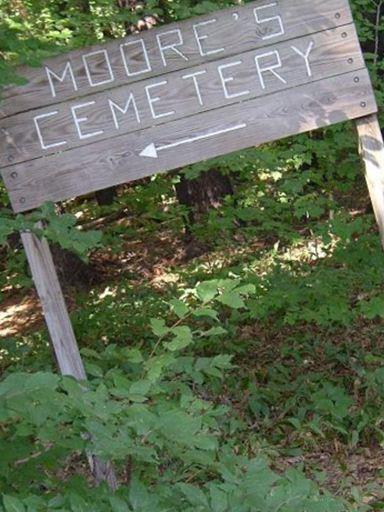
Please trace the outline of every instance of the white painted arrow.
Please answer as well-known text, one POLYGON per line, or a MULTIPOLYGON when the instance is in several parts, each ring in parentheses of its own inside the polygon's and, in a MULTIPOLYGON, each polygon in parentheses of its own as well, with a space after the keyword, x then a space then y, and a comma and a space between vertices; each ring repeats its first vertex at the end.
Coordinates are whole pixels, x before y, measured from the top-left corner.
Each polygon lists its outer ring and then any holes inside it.
POLYGON ((144 157, 153 158, 158 158, 158 152, 185 144, 191 143, 200 140, 212 137, 234 131, 244 128, 247 126, 244 122, 235 126, 220 130, 206 133, 206 134, 185 139, 166 145, 156 146, 154 142, 145 147, 143 151, 141 151, 140 156, 144 157))

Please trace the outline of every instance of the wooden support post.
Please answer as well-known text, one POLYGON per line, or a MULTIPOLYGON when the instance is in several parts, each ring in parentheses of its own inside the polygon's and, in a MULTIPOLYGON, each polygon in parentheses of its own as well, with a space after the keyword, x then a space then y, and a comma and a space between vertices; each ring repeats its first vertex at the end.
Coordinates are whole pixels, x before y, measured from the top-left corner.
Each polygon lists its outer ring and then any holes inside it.
MULTIPOLYGON (((39 239, 33 232, 22 232, 21 237, 30 267, 35 286, 39 295, 55 355, 60 371, 63 375, 70 375, 80 381, 86 381, 86 374, 63 295, 47 239, 39 239)), ((93 455, 88 453, 88 460, 93 474, 97 482, 106 481, 112 490, 117 488, 117 482, 112 465, 109 462, 105 463, 93 455)))
POLYGON ((359 139, 361 154, 365 164, 365 175, 375 215, 379 228, 382 245, 384 250, 384 149, 383 138, 377 116, 378 115, 374 114, 358 119, 356 122, 359 139))
POLYGON ((81 381, 86 380, 86 375, 63 295, 47 240, 45 239, 40 240, 36 235, 30 232, 22 232, 21 236, 31 271, 35 286, 39 295, 48 329, 58 365, 61 373, 64 375, 70 375, 81 381))

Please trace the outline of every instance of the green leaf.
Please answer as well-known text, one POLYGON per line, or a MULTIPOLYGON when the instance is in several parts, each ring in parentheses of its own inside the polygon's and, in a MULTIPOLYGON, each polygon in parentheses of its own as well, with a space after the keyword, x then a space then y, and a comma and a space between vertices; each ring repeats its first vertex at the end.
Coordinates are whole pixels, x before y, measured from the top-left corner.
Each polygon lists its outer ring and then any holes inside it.
POLYGON ((149 380, 139 380, 131 385, 129 389, 129 392, 128 396, 130 400, 141 403, 147 400, 147 395, 150 389, 152 384, 149 380))
POLYGON ((162 375, 164 370, 169 366, 175 362, 175 357, 170 354, 161 354, 163 355, 153 357, 145 363, 145 367, 147 371, 147 379, 152 382, 154 382, 159 379, 162 375))
POLYGON ((227 331, 223 328, 219 326, 215 327, 213 327, 210 329, 201 333, 201 336, 206 337, 224 335, 222 334, 227 334, 227 331))
POLYGON ((164 319, 151 318, 150 323, 153 333, 158 337, 162 337, 166 335, 169 331, 169 329, 166 325, 164 319))
POLYGON ((193 312, 193 315, 198 318, 202 317, 206 317, 211 318, 214 320, 218 320, 218 312, 215 310, 211 308, 207 308, 203 307, 198 309, 193 312))
POLYGON ((207 498, 200 488, 197 487, 190 484, 179 483, 177 486, 188 500, 190 504, 196 507, 199 507, 200 511, 202 506, 204 509, 209 509, 209 506, 207 498))
POLYGON ((194 437, 201 427, 201 418, 195 418, 179 410, 175 409, 167 412, 162 415, 159 427, 163 433, 164 436, 173 442, 177 442, 189 446, 194 442, 194 437))
POLYGON ((222 293, 217 299, 221 303, 230 307, 233 309, 237 309, 244 308, 245 304, 243 298, 243 297, 247 297, 251 294, 255 292, 255 286, 251 284, 247 284, 249 285, 238 286, 234 289, 231 289, 222 293))
POLYGON ((178 317, 180 319, 184 318, 189 312, 189 309, 185 303, 177 299, 173 299, 169 302, 172 307, 173 310, 178 317))
POLYGON ((86 369, 86 373, 94 377, 102 378, 103 376, 103 372, 101 368, 97 365, 92 363, 86 362, 85 365, 86 369))
POLYGON ((179 327, 172 328, 171 331, 174 335, 174 339, 170 342, 164 343, 165 347, 169 350, 173 352, 183 349, 192 344, 193 340, 193 336, 191 330, 188 326, 177 326, 179 327))
POLYGON ((212 360, 211 365, 222 369, 229 369, 233 368, 232 362, 231 362, 234 356, 233 355, 223 354, 219 354, 219 355, 214 357, 212 360))
POLYGON ((129 508, 127 503, 124 500, 117 496, 112 496, 108 498, 111 505, 112 511, 113 512, 129 512, 129 508))
POLYGON ((212 512, 227 512, 228 502, 227 494, 216 486, 211 486, 210 491, 211 504, 212 512))
POLYGON ((130 388, 130 393, 135 394, 139 394, 146 395, 148 392, 151 386, 151 382, 144 380, 139 380, 131 385, 130 388))
POLYGON ((245 305, 244 301, 240 295, 238 293, 234 292, 225 292, 217 298, 218 301, 223 304, 228 306, 233 309, 239 309, 244 307, 245 305))
POLYGON ((129 362, 138 364, 143 362, 144 360, 143 356, 140 350, 136 348, 132 348, 134 349, 129 349, 124 352, 124 356, 126 357, 129 362))
POLYGON ((54 389, 56 388, 59 382, 59 376, 51 373, 45 372, 38 372, 31 375, 26 379, 25 384, 25 389, 29 391, 32 390, 41 388, 54 389))
POLYGON ((14 219, 1 218, 0 225, 0 246, 6 243, 7 239, 13 232, 17 230, 17 224, 14 219))
POLYGON ((25 512, 25 507, 22 501, 18 498, 8 495, 3 495, 3 503, 5 510, 5 512, 25 512))
POLYGON ((130 501, 134 511, 140 511, 151 510, 150 506, 151 500, 147 487, 136 478, 133 478, 130 487, 130 501))
POLYGON ((384 296, 378 296, 380 297, 375 297, 368 301, 361 302, 360 306, 362 312, 365 317, 371 320, 377 317, 384 318, 384 296))
POLYGON ((72 492, 71 494, 70 492, 69 498, 71 509, 74 512, 89 512, 89 507, 87 503, 83 497, 76 493, 72 492))
POLYGON ((196 288, 196 292, 199 298, 205 303, 207 303, 211 301, 218 293, 218 289, 219 281, 217 280, 212 280, 210 281, 206 281, 199 284, 196 288))

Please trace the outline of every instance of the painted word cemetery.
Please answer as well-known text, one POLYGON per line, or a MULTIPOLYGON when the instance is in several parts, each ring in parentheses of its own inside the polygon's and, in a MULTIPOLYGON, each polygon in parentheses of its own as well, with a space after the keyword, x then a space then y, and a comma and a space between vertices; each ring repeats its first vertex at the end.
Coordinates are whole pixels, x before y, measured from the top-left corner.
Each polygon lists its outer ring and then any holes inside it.
MULTIPOLYGON (((14 214, 31 212, 47 202, 57 203, 214 158, 332 125, 353 120, 357 128, 356 154, 360 146, 370 196, 384 247, 384 150, 377 114, 378 108, 348 0, 256 0, 176 23, 164 24, 143 32, 136 32, 122 39, 110 39, 105 43, 69 52, 44 60, 36 67, 21 66, 18 71, 26 80, 24 85, 4 87, 0 104, 0 170, 14 214)), ((21 235, 61 373, 86 381, 86 375, 48 243, 29 230, 21 235)), ((95 458, 94 465, 113 488, 115 484, 112 468, 95 458)))

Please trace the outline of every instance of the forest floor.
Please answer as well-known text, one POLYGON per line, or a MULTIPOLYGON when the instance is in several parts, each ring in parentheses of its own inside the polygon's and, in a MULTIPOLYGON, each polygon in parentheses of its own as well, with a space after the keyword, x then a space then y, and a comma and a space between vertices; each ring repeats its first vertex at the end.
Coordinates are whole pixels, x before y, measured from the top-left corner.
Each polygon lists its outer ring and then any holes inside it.
MULTIPOLYGON (((97 284, 78 290, 72 286, 65 288, 66 301, 74 318, 75 330, 81 346, 92 346, 92 339, 102 339, 105 344, 142 336, 147 319, 163 311, 165 301, 193 282, 233 273, 238 275, 240 266, 247 275, 265 276, 277 286, 276 294, 286 297, 285 303, 277 307, 264 296, 264 313, 253 319, 240 320, 231 339, 218 349, 211 347, 208 352, 233 352, 236 367, 232 376, 224 385, 220 397, 213 398, 230 405, 246 426, 238 434, 239 451, 267 454, 275 470, 282 471, 289 467, 300 467, 324 488, 359 504, 370 504, 373 510, 384 510, 384 416, 381 400, 375 401, 376 394, 384 388, 384 376, 378 372, 384 365, 384 320, 377 315, 369 319, 355 316, 343 323, 324 320, 320 313, 325 305, 330 317, 346 297, 351 310, 368 293, 359 281, 351 299, 349 279, 357 274, 369 273, 374 257, 363 268, 355 250, 347 248, 351 257, 345 264, 349 272, 348 276, 333 277, 343 266, 337 257, 321 254, 310 237, 299 245, 277 255, 276 242, 266 239, 234 236, 229 245, 203 252, 200 256, 188 259, 183 238, 165 229, 148 235, 143 231, 141 241, 128 238, 122 240, 117 250, 100 249, 91 257, 91 264, 101 276, 97 284), (331 275, 341 299, 332 299, 333 289, 316 303, 319 278, 327 280, 331 275), (300 303, 301 280, 310 278, 315 293, 300 303), (289 278, 285 286, 274 270, 277 261, 282 265, 288 262, 289 278), (312 310, 314 322, 306 321, 297 311, 312 310), (99 318, 92 327, 86 326, 91 316, 99 318), (111 304, 114 308, 114 318, 108 318, 111 304), (115 325, 118 318, 125 319, 120 328, 115 325), (376 381, 367 379, 367 375, 377 377, 376 381)), ((0 314, 0 338, 28 339, 44 328, 40 305, 34 290, 24 291, 9 289, 4 292, 0 314)), ((120 231, 124 226, 123 220, 106 228, 120 231)))

